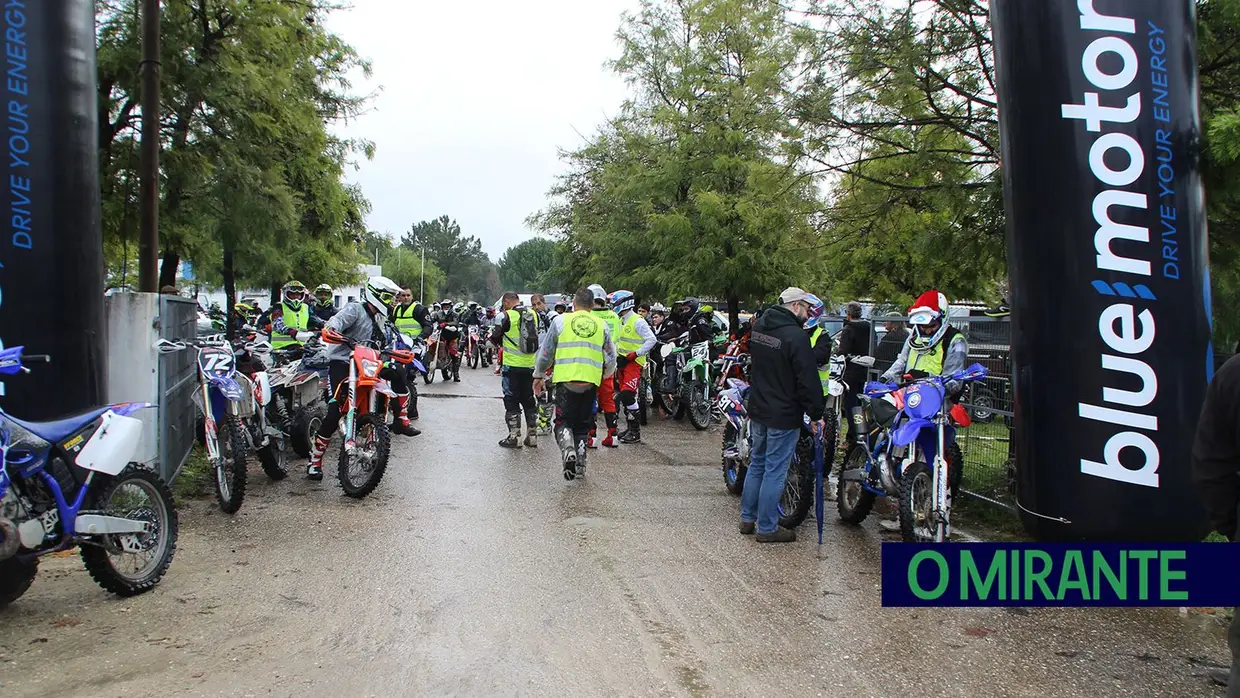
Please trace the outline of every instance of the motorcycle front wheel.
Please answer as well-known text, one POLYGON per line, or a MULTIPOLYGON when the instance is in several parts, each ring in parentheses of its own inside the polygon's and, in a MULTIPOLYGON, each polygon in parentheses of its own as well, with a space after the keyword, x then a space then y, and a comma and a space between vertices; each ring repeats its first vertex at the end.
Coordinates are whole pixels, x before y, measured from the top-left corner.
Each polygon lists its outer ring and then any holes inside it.
POLYGON ((230 415, 219 423, 216 435, 219 457, 215 464, 215 493, 220 509, 226 513, 232 514, 240 509, 244 500, 247 478, 247 469, 246 454, 248 448, 242 426, 237 417, 230 415))
POLYGON ((935 542, 935 523, 931 520, 934 507, 933 476, 930 468, 925 462, 917 461, 910 465, 901 478, 899 498, 899 522, 903 542, 935 542))
POLYGON ((711 404, 704 394, 704 385, 699 381, 694 381, 690 388, 688 411, 689 419, 694 428, 700 431, 709 428, 711 420, 711 404))
POLYGON ((738 449, 737 439, 738 433, 731 423, 726 423, 723 438, 723 446, 722 469, 726 488, 732 495, 742 495, 747 469, 746 465, 739 456, 731 457, 727 455, 728 448, 738 449))
POLYGON ((85 567, 93 579, 105 590, 123 596, 133 596, 150 590, 159 582, 171 563, 176 549, 179 526, 172 494, 165 482, 153 471, 131 464, 119 475, 107 481, 92 499, 90 509, 104 511, 107 515, 143 520, 151 525, 150 532, 138 534, 113 534, 93 537, 94 544, 82 545, 80 553, 85 567))
POLYGON ((391 435, 383 413, 372 413, 359 416, 354 431, 355 453, 349 454, 346 444, 342 443, 338 469, 339 481, 346 495, 355 498, 364 498, 377 487, 385 472, 389 460, 391 435))
POLYGON ((478 351, 475 347, 475 349, 471 350, 469 354, 468 365, 470 369, 478 369, 480 362, 480 356, 478 351))

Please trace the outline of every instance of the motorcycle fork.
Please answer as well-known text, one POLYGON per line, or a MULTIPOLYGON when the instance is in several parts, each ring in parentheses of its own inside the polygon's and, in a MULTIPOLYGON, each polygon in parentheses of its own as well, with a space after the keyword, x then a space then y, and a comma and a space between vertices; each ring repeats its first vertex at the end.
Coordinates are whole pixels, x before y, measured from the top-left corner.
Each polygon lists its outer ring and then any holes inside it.
POLYGON ((348 385, 346 409, 344 416, 343 433, 344 441, 346 448, 353 446, 354 432, 354 421, 356 412, 357 380, 356 365, 354 361, 350 361, 349 367, 348 385))
POLYGON ((213 409, 207 377, 200 372, 200 388, 202 392, 202 399, 204 419, 204 438, 209 458, 213 463, 219 459, 220 455, 217 433, 217 428, 213 413, 213 409))
POLYGON ((948 466, 945 456, 945 420, 941 414, 938 419, 936 432, 937 442, 936 454, 933 465, 933 480, 935 495, 934 501, 936 513, 935 542, 944 542, 950 534, 950 495, 948 486, 949 480, 948 466))

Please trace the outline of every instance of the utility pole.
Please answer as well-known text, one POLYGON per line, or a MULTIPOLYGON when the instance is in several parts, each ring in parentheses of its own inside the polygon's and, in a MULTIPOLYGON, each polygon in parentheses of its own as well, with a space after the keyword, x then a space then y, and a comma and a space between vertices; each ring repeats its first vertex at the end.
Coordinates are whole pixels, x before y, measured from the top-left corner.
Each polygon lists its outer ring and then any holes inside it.
POLYGON ((158 224, 159 194, 158 178, 159 168, 160 109, 160 0, 142 0, 142 46, 143 58, 140 65, 141 81, 141 112, 140 189, 139 292, 153 293, 158 291, 158 268, 159 243, 158 224))

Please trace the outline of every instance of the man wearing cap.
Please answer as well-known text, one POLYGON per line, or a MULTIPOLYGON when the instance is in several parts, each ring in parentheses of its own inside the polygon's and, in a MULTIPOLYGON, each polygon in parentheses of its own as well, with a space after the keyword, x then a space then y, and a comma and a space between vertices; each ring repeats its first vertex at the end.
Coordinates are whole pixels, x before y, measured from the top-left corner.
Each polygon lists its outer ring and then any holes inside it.
POLYGON ((740 533, 746 534, 756 533, 758 542, 789 542, 795 540, 795 531, 778 527, 778 505, 784 489, 788 468, 799 437, 804 415, 809 415, 816 433, 821 429, 824 406, 824 398, 809 337, 803 327, 817 298, 799 288, 791 286, 781 294, 778 305, 767 310, 756 323, 750 337, 751 367, 751 388, 749 397, 752 435, 751 458, 742 495, 740 533))

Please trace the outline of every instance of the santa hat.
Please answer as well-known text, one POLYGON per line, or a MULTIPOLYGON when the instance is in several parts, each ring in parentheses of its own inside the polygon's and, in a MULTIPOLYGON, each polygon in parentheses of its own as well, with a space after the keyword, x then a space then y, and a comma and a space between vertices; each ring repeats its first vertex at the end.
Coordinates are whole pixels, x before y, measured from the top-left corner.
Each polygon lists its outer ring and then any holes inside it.
POLYGON ((945 295, 936 290, 930 290, 920 295, 908 311, 911 321, 915 324, 922 324, 931 320, 928 316, 923 322, 916 322, 917 315, 941 317, 946 314, 948 307, 948 302, 945 295))

